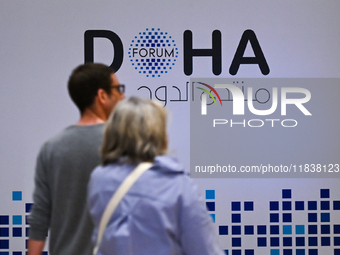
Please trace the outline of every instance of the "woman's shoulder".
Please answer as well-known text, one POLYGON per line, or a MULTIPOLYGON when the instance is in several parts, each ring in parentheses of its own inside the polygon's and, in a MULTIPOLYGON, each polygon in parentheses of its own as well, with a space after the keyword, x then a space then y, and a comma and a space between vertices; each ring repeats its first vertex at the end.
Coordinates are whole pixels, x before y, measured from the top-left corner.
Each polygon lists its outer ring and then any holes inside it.
POLYGON ((104 187, 105 185, 105 188, 108 184, 109 186, 113 183, 118 183, 122 182, 133 169, 134 167, 133 165, 127 164, 122 165, 118 164, 109 164, 105 165, 99 165, 92 171, 90 181, 90 186, 92 185, 96 185, 104 187))
POLYGON ((151 168, 151 169, 169 173, 180 174, 185 174, 185 172, 184 168, 176 158, 168 155, 163 155, 155 157, 155 159, 153 165, 151 168))

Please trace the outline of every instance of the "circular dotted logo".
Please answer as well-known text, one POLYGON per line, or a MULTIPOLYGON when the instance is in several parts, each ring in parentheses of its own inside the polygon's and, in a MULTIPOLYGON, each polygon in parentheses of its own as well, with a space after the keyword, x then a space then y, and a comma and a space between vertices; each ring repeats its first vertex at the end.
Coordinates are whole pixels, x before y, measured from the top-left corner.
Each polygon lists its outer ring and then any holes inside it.
POLYGON ((178 57, 178 49, 175 42, 170 35, 166 32, 161 31, 158 27, 158 29, 151 28, 146 30, 145 32, 140 32, 138 36, 135 37, 131 44, 128 52, 130 61, 136 70, 141 74, 146 75, 146 77, 159 77, 164 74, 168 73, 168 71, 172 69, 175 64, 178 57))

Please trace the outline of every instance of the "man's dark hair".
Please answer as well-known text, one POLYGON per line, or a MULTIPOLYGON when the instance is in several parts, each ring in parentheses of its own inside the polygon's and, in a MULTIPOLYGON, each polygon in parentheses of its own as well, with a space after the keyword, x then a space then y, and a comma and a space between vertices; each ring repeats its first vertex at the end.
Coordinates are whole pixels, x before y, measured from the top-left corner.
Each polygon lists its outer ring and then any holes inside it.
POLYGON ((112 79, 111 74, 113 74, 114 70, 107 66, 103 64, 93 63, 86 63, 81 65, 74 69, 69 79, 68 84, 68 91, 70 96, 72 100, 76 105, 82 114, 88 107, 92 105, 99 89, 102 89, 111 96, 111 91, 112 79))

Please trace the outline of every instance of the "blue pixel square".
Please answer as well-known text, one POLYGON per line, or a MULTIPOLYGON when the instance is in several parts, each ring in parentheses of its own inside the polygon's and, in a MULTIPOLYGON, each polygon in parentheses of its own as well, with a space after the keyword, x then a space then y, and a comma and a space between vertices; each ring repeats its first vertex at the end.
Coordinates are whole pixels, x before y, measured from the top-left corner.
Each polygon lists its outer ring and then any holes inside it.
POLYGON ((320 189, 320 198, 330 198, 330 190, 328 189, 320 189))
POLYGON ((215 202, 206 202, 206 206, 208 211, 215 211, 215 202))
POLYGON ((245 255, 254 255, 254 250, 248 249, 245 250, 245 255))
POLYGON ((9 252, 0 252, 0 255, 9 255, 9 252))
POLYGON ((0 225, 9 225, 9 216, 5 215, 0 215, 0 225))
POLYGON ((219 226, 219 235, 228 235, 228 226, 219 226))
POLYGON ((257 234, 264 234, 265 236, 266 232, 266 226, 264 225, 258 225, 257 228, 257 234))
POLYGON ((26 203, 25 206, 25 212, 28 213, 30 212, 33 205, 33 203, 26 203))
POLYGON ((283 255, 292 255, 292 249, 283 249, 283 255))
POLYGON ((241 202, 231 202, 232 207, 232 211, 240 211, 241 209, 241 202))
POLYGON ((241 226, 232 226, 232 235, 240 235, 241 233, 241 226))
POLYGON ((247 211, 253 211, 254 209, 254 203, 250 201, 246 201, 248 202, 244 202, 244 210, 247 211))
POLYGON ((9 240, 0 240, 0 249, 9 249, 9 240))
POLYGON ((267 240, 265 237, 261 237, 257 239, 258 248, 259 247, 266 247, 267 245, 266 239, 267 240))
POLYGON ((22 252, 18 251, 14 252, 13 251, 12 255, 22 255, 22 252))
POLYGON ((232 238, 232 247, 241 247, 241 238, 232 238))
POLYGON ((340 255, 340 249, 334 249, 334 255, 340 255))
POLYGON ((279 234, 279 226, 277 225, 271 225, 270 228, 270 234, 279 234))
POLYGON ((215 199, 215 190, 206 190, 206 199, 215 199))
POLYGON ((321 246, 330 246, 330 237, 321 237, 321 246))
POLYGON ((270 240, 270 246, 272 247, 276 247, 280 246, 279 237, 271 237, 270 240))
POLYGON ((241 223, 241 214, 232 214, 232 223, 241 223))
POLYGON ((305 250, 303 249, 297 249, 296 251, 296 255, 305 255, 305 250))
POLYGON ((25 236, 28 237, 29 235, 29 228, 26 228, 25 231, 25 236))
POLYGON ((334 229, 332 230, 334 230, 334 234, 340 234, 340 225, 334 225, 334 229))
POLYGON ((318 255, 318 250, 316 249, 309 249, 309 251, 308 255, 318 255))
POLYGON ((232 255, 241 255, 241 250, 232 250, 232 255))
POLYGON ((308 201, 308 210, 317 210, 317 201, 308 201))
POLYGON ((317 234, 318 233, 317 229, 317 225, 308 225, 308 234, 317 234))
POLYGON ((308 245, 311 246, 318 246, 317 237, 309 237, 308 240, 308 245))
POLYGON ((283 246, 292 246, 292 238, 290 237, 283 237, 283 246))
POLYGON ((271 249, 270 251, 270 255, 280 255, 280 250, 278 249, 271 249))
POLYGON ((270 210, 279 210, 279 202, 277 201, 270 201, 270 210))
POLYGON ((228 255, 228 250, 224 250, 225 254, 226 255, 228 255))
POLYGON ((15 237, 22 237, 22 228, 13 228, 12 231, 12 236, 15 237))
POLYGON ((253 235, 254 233, 254 226, 250 225, 246 225, 248 226, 244 226, 245 235, 253 235))
POLYGON ((305 234, 305 226, 303 225, 296 225, 295 228, 296 231, 294 232, 297 234, 305 234))
POLYGON ((308 222, 317 222, 317 213, 308 213, 308 222))
POLYGON ((321 210, 330 210, 330 202, 328 201, 321 201, 320 204, 321 210))
POLYGON ((305 246, 305 238, 303 237, 296 237, 296 246, 305 246))
POLYGON ((283 189, 282 192, 282 198, 291 198, 292 197, 291 193, 291 189, 283 189))
POLYGON ((330 234, 330 225, 321 225, 321 234, 330 234))
POLYGON ((340 246, 340 237, 334 237, 334 246, 340 246))
POLYGON ((13 191, 12 194, 12 200, 15 201, 22 201, 22 191, 13 191))
POLYGON ((212 219, 213 223, 215 223, 216 219, 215 218, 215 214, 210 214, 210 215, 212 219))
POLYGON ((277 213, 274 213, 270 214, 270 222, 279 222, 279 214, 277 213))
POLYGON ((282 205, 283 210, 291 210, 291 201, 284 201, 283 200, 282 205))
POLYGON ((336 210, 340 210, 340 201, 333 201, 333 209, 336 210))
POLYGON ((21 225, 22 223, 22 216, 20 215, 13 215, 12 218, 13 225, 21 225))
POLYGON ((284 225, 282 226, 283 232, 283 234, 287 235, 291 235, 292 233, 292 225, 284 225))
POLYGON ((304 201, 296 201, 295 204, 295 210, 304 210, 304 201))
POLYGON ((282 218, 283 222, 292 222, 292 214, 290 213, 283 213, 282 217, 283 215, 283 220, 282 218))
POLYGON ((9 237, 9 228, 0 228, 0 237, 9 237))
POLYGON ((330 222, 330 213, 321 213, 321 222, 330 222))

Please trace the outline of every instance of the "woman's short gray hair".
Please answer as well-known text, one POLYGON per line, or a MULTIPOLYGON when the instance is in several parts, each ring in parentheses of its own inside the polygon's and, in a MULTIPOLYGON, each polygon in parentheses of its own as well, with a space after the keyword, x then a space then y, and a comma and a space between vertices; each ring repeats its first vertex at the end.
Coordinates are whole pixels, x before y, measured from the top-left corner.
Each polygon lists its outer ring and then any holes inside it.
POLYGON ((157 102, 135 97, 130 98, 119 102, 113 111, 107 123, 105 132, 104 141, 101 152, 102 154, 101 160, 103 165, 116 162, 121 158, 126 157, 132 162, 151 161, 158 155, 165 154, 167 149, 167 140, 166 125, 167 113, 164 107, 157 102))

